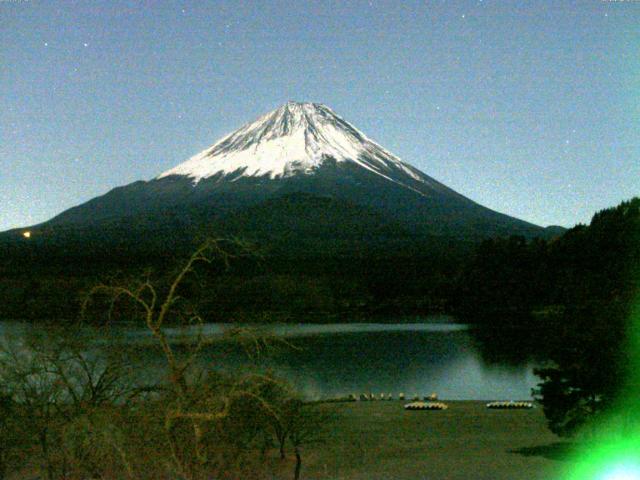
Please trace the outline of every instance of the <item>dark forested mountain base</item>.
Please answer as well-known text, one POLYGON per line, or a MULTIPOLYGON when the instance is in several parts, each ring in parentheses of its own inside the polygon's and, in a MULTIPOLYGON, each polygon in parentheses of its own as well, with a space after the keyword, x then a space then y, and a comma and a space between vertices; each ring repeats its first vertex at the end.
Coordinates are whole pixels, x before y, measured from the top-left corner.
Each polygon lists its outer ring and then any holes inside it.
MULTIPOLYGON (((254 318, 275 321, 311 321, 337 315, 335 321, 351 321, 363 316, 386 315, 388 319, 396 319, 403 314, 445 312, 461 266, 472 249, 472 244, 447 239, 375 241, 368 242, 346 239, 329 241, 318 238, 297 239, 293 246, 283 237, 254 243, 255 256, 233 260, 228 272, 215 265, 199 271, 198 282, 189 293, 206 321, 250 321, 254 318)), ((28 318, 33 320, 57 318, 73 318, 78 314, 83 292, 98 282, 137 276, 149 271, 152 278, 161 282, 175 270, 191 250, 185 245, 173 255, 114 248, 112 253, 100 251, 80 250, 76 253, 48 248, 27 250, 4 263, 0 281, 3 300, 0 306, 0 316, 4 318, 28 318)))
POLYGON ((104 276, 138 274, 147 268, 160 278, 206 238, 239 238, 256 244, 256 261, 234 262, 232 274, 223 278, 210 272, 201 277, 209 292, 198 304, 208 319, 228 318, 228 312, 275 312, 287 314, 428 313, 449 308, 451 292, 472 245, 484 239, 517 235, 527 238, 547 238, 558 233, 484 207, 458 193, 390 153, 322 104, 290 102, 247 124, 195 156, 148 181, 139 181, 120 187, 63 212, 45 223, 0 234, 0 286, 2 290, 1 317, 74 317, 82 290, 104 276))

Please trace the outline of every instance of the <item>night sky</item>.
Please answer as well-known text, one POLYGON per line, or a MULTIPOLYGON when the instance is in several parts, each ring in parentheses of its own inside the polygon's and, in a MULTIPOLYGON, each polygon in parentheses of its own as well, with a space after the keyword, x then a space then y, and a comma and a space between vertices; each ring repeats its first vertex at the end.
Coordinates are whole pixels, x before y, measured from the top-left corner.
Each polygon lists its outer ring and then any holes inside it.
POLYGON ((404 1, 223 1, 219 2, 161 1, 74 1, 0 0, 0 230, 37 223, 113 188, 140 179, 150 179, 210 145, 230 131, 289 100, 323 102, 381 145, 436 179, 485 206, 541 225, 587 223, 594 212, 640 193, 640 1, 404 1))

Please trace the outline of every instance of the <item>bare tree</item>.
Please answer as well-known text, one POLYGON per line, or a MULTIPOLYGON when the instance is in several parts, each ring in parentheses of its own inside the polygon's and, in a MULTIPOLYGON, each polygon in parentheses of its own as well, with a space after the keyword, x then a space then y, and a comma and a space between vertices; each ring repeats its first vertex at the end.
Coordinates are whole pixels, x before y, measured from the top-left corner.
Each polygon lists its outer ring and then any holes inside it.
POLYGON ((22 342, 10 342, 4 341, 0 353, 0 376, 8 399, 14 407, 12 414, 19 416, 23 425, 22 435, 27 438, 35 437, 40 457, 40 468, 45 474, 47 479, 53 480, 56 470, 56 459, 51 447, 55 437, 59 420, 57 414, 57 407, 63 394, 63 388, 48 370, 49 366, 41 355, 29 348, 22 342))
POLYGON ((91 289, 83 305, 85 317, 102 305, 110 319, 124 307, 128 314, 138 315, 162 352, 168 374, 165 382, 139 385, 140 376, 147 373, 114 333, 120 329, 94 329, 87 326, 30 329, 33 333, 12 341, 4 341, 0 353, 0 479, 16 452, 31 462, 25 469, 39 472, 42 478, 81 478, 128 479, 169 477, 186 479, 268 477, 270 469, 280 469, 268 454, 275 445, 284 459, 287 445, 291 445, 296 458, 295 477, 299 478, 301 467, 301 446, 317 439, 319 428, 317 416, 300 401, 286 383, 260 368, 261 357, 278 343, 295 348, 287 342, 253 329, 236 328, 226 332, 233 348, 240 347, 252 361, 253 366, 231 374, 223 372, 210 362, 204 370, 199 356, 206 342, 203 332, 203 320, 186 298, 199 274, 198 265, 218 261, 225 270, 233 258, 250 254, 250 250, 242 243, 210 240, 198 248, 168 282, 152 281, 149 273, 138 280, 98 285, 91 289), (173 337, 176 325, 187 327, 185 337, 173 337), (37 451, 38 465, 28 458, 37 451))
POLYGON ((302 446, 320 442, 323 440, 324 428, 331 416, 317 404, 307 404, 296 398, 285 401, 282 419, 288 439, 293 448, 295 457, 294 480, 299 480, 302 466, 302 446))
POLYGON ((97 451, 94 445, 81 439, 79 425, 87 425, 84 432, 97 430, 93 422, 97 412, 107 411, 117 405, 119 409, 123 409, 133 390, 126 371, 126 360, 120 355, 106 355, 91 345, 92 338, 75 329, 73 335, 67 335, 63 329, 41 327, 19 338, 5 338, 0 347, 0 381, 3 387, 2 413, 10 414, 13 428, 8 428, 9 421, 0 423, 0 430, 10 430, 11 436, 3 436, 2 441, 9 439, 21 448, 24 457, 33 443, 39 453, 40 460, 38 469, 49 479, 66 477, 75 469, 80 469, 92 475, 98 472, 99 461, 94 461, 97 451))
POLYGON ((0 390, 0 480, 4 480, 10 467, 16 467, 19 462, 16 454, 20 447, 21 439, 18 430, 16 420, 16 407, 15 403, 9 394, 0 390))
MULTIPOLYGON (((181 297, 181 289, 188 276, 193 275, 198 264, 210 264, 215 261, 221 262, 224 267, 228 268, 233 257, 251 255, 250 249, 242 242, 213 239, 205 242, 195 251, 163 290, 154 284, 148 275, 140 281, 122 285, 99 284, 89 292, 82 311, 87 312, 93 298, 102 295, 109 299, 111 313, 119 302, 127 300, 139 309, 143 322, 158 343, 165 358, 171 390, 171 397, 165 397, 164 427, 177 473, 185 478, 196 478, 204 466, 211 466, 213 460, 204 441, 213 438, 208 434, 215 425, 229 417, 234 407, 243 399, 251 399, 260 408, 278 415, 262 394, 265 384, 275 381, 268 375, 252 373, 240 376, 230 383, 220 385, 214 390, 204 387, 202 383, 190 382, 188 374, 205 342, 202 332, 203 318, 181 297), (178 355, 165 328, 176 324, 195 327, 196 334, 192 341, 180 347, 187 348, 186 354, 178 355), (189 440, 184 437, 184 424, 188 424, 191 432, 189 440), (185 446, 192 446, 191 452, 185 452, 185 446)), ((251 339, 257 349, 265 343, 261 340, 251 339)))

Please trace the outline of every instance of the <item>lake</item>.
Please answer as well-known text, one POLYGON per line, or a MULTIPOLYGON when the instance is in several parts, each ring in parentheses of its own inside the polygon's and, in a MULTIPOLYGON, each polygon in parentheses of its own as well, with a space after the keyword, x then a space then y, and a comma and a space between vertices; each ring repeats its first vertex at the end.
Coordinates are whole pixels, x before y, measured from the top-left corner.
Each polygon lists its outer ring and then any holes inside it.
MULTIPOLYGON (((328 398, 362 393, 391 394, 395 397, 402 391, 407 397, 437 393, 440 399, 522 400, 531 398, 531 389, 539 381, 532 371, 533 364, 515 366, 488 363, 483 360, 468 326, 454 323, 445 317, 435 317, 416 323, 383 324, 377 323, 339 324, 270 325, 258 327, 274 337, 286 340, 291 346, 279 346, 261 358, 261 364, 290 381, 309 399, 328 398)), ((218 324, 205 324, 202 332, 210 341, 201 353, 200 364, 240 370, 253 363, 240 348, 229 348, 228 342, 222 341, 223 333, 230 326, 218 324)), ((137 346, 143 353, 145 367, 159 370, 164 363, 147 330, 130 327, 119 327, 122 334, 118 338, 124 343, 137 346)), ((26 328, 24 323, 0 322, 0 336, 9 332, 18 333, 26 328)), ((194 333, 170 328, 169 332, 177 341, 194 333)))

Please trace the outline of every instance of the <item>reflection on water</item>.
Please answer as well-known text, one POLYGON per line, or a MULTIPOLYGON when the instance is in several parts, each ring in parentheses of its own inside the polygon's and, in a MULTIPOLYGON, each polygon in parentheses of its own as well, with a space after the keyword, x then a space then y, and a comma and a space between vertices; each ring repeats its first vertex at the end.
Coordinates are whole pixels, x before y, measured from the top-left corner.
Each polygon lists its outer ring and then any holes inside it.
MULTIPOLYGON (((529 399, 537 380, 533 374, 531 365, 518 366, 488 365, 484 363, 466 326, 452 323, 369 324, 334 324, 272 325, 259 328, 273 335, 285 337, 294 348, 280 346, 262 359, 267 367, 289 380, 309 398, 324 398, 363 393, 391 393, 396 397, 401 392, 408 396, 428 394, 435 391, 442 399, 529 399)), ((240 348, 231 347, 227 342, 216 341, 229 326, 218 324, 206 324, 202 332, 212 340, 200 354, 200 365, 237 369, 242 369, 251 363, 240 348)), ((142 345, 143 364, 149 369, 160 373, 164 364, 160 351, 150 346, 151 340, 144 328, 120 327, 124 343, 142 345)), ((0 335, 25 329, 25 324, 0 322, 0 335)), ((176 336, 185 336, 184 330, 174 329, 169 332, 176 336)))
MULTIPOLYGON (((287 338, 314 335, 350 333, 398 332, 402 331, 415 332, 442 332, 468 330, 468 326, 448 321, 449 317, 434 317, 438 322, 431 321, 427 323, 357 323, 303 324, 281 324, 247 325, 252 329, 263 333, 287 338)), ((196 326, 177 328, 165 328, 165 333, 171 336, 179 337, 193 335, 199 332, 206 337, 214 337, 219 336, 233 328, 241 327, 244 325, 219 323, 209 323, 200 327, 196 326)), ((128 327, 125 334, 131 338, 140 337, 150 337, 151 333, 147 330, 139 328, 128 327)))
POLYGON ((423 329, 389 330, 317 335, 296 338, 292 341, 300 350, 281 351, 269 359, 270 365, 292 381, 310 397, 338 396, 365 392, 397 394, 401 391, 407 395, 436 393, 443 399, 529 399, 531 388, 537 383, 530 366, 514 367, 484 365, 468 332, 461 328, 449 329, 442 325, 442 329, 427 328, 423 329))

